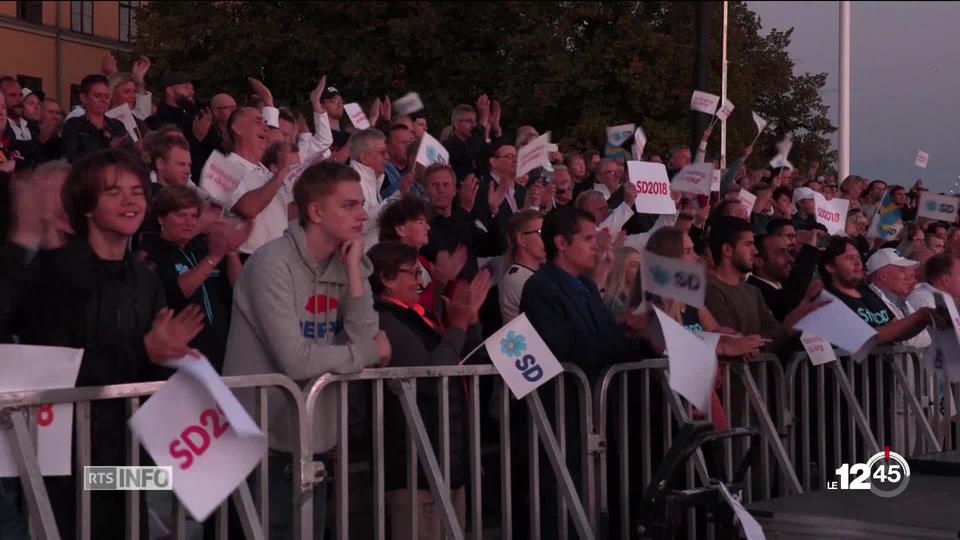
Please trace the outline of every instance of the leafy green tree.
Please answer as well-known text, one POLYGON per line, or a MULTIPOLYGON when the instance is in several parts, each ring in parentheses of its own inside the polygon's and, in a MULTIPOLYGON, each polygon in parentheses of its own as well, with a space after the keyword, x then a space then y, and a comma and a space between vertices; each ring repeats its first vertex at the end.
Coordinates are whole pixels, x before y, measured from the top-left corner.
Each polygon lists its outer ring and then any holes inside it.
MULTIPOLYGON (((397 97, 408 91, 418 91, 427 107, 424 112, 435 134, 449 123, 449 111, 458 103, 472 103, 481 92, 500 99, 504 108, 504 128, 509 135, 519 125, 530 124, 542 131, 550 130, 564 148, 602 148, 605 126, 635 121, 646 129, 650 151, 663 152, 671 145, 688 141, 693 74, 695 5, 691 2, 516 2, 494 3, 436 2, 149 2, 139 18, 138 51, 151 56, 158 74, 174 68, 188 71, 203 84, 197 89, 201 99, 223 90, 239 97, 250 95, 247 76, 262 78, 279 101, 302 107, 321 73, 341 88, 346 100, 368 105, 378 94, 397 97)), ((786 50, 793 29, 760 34, 760 19, 742 2, 731 2, 728 41, 729 99, 737 106, 728 123, 728 155, 734 159, 757 132, 750 113, 753 109, 770 121, 770 128, 761 136, 749 165, 761 166, 774 154, 773 144, 789 132, 795 137, 791 160, 798 165, 814 159, 827 164, 835 158, 826 135, 834 131, 819 93, 825 82, 826 74, 797 74, 786 50)), ((720 94, 721 3, 709 4, 709 91, 720 94)), ((719 129, 714 130, 708 154, 719 153, 719 129)))

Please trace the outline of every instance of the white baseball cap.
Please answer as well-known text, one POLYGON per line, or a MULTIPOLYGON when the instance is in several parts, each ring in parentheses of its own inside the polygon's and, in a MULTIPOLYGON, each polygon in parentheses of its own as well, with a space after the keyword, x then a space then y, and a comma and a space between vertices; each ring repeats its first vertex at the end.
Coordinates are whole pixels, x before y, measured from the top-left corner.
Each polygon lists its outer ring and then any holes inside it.
POLYGON ((884 248, 876 251, 867 261, 866 267, 868 274, 872 274, 884 267, 889 265, 893 265, 901 267, 913 267, 919 264, 918 262, 904 258, 898 250, 894 248, 884 248))
POLYGON ((815 193, 812 189, 805 187, 800 187, 795 189, 793 193, 793 202, 795 203, 807 199, 815 199, 814 193, 815 193))

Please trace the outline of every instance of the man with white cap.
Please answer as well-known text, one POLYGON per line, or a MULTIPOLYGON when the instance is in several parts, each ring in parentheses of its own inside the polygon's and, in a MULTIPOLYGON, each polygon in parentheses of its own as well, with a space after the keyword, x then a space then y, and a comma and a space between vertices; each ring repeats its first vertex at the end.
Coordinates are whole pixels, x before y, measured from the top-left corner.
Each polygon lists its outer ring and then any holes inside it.
MULTIPOLYGON (((913 290, 916 284, 915 270, 918 262, 904 258, 899 251, 893 248, 884 248, 877 251, 867 259, 866 269, 871 281, 869 287, 884 303, 896 319, 903 319, 918 310, 908 302, 907 297, 913 290)), ((919 348, 930 346, 931 339, 927 331, 923 330, 915 336, 902 343, 906 345, 919 348)))
POLYGON ((797 207, 797 211, 793 218, 794 225, 798 230, 802 229, 804 230, 811 229, 816 223, 815 195, 813 190, 807 187, 801 187, 794 190, 793 195, 793 201, 797 207))

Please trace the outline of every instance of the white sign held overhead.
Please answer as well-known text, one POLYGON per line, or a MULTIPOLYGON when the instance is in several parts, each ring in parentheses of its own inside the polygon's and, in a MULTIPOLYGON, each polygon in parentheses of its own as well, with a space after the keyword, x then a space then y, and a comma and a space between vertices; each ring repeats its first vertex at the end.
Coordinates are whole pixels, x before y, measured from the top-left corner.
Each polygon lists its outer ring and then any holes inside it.
POLYGON ((734 104, 728 100, 724 100, 722 105, 717 109, 716 114, 717 118, 722 121, 726 121, 734 109, 734 104))
MULTIPOLYGON (((0 392, 37 390, 74 387, 84 351, 79 349, 25 345, 0 345, 0 392)), ((37 425, 37 453, 41 474, 45 476, 63 476, 72 474, 71 456, 73 425, 73 406, 69 403, 56 404, 46 404, 38 406, 35 418, 37 425)), ((0 477, 18 477, 18 468, 13 452, 15 441, 13 430, 0 430, 0 477)))
POLYGON ((752 214, 757 198, 757 196, 745 189, 740 189, 739 194, 739 202, 746 208, 748 216, 752 214))
POLYGON ((925 151, 918 150, 917 155, 915 159, 915 165, 920 168, 925 169, 927 166, 929 157, 928 153, 924 152, 925 151))
POLYGON ((763 118, 755 112, 752 112, 753 119, 757 127, 758 135, 764 130, 768 122, 763 118))
POLYGON ((956 221, 958 214, 958 204, 960 200, 956 197, 948 195, 938 195, 928 191, 923 191, 920 195, 918 204, 917 213, 918 217, 923 217, 945 222, 952 223, 956 221))
POLYGON ((720 101, 720 96, 696 90, 692 94, 690 106, 691 109, 697 111, 713 116, 720 101))
POLYGON ((828 304, 809 313, 794 325, 795 329, 817 336, 821 336, 834 345, 862 359, 863 355, 871 349, 877 333, 856 313, 834 295, 824 289, 817 300, 830 300, 828 304))
POLYGON ((634 132, 636 125, 632 123, 607 127, 606 130, 607 144, 611 146, 621 146, 634 132))
POLYGON ((694 163, 685 167, 675 175, 671 181, 671 191, 695 193, 709 195, 713 178, 713 174, 715 169, 713 163, 709 162, 702 163, 694 163))
POLYGON ((371 125, 366 115, 358 103, 348 103, 343 106, 350 119, 352 124, 358 129, 369 129, 371 125))
POLYGON ((407 115, 422 110, 424 107, 419 95, 417 93, 411 92, 392 102, 392 109, 399 115, 407 115))
POLYGON ((654 305, 654 311, 660 326, 667 352, 669 369, 668 382, 671 389, 681 395, 700 411, 709 411, 714 386, 717 366, 717 359, 715 349, 717 343, 713 340, 704 340, 685 328, 654 305))
POLYGON ((848 210, 849 200, 836 197, 828 201, 822 194, 814 191, 815 209, 816 221, 826 227, 829 235, 839 235, 845 232, 846 219, 848 210))
POLYGON ((127 423, 158 466, 173 466, 175 479, 174 491, 182 504, 197 521, 204 521, 246 478, 267 451, 267 439, 206 359, 183 358, 170 364, 179 370, 165 382, 159 391, 148 399, 127 423))
POLYGON ((831 344, 825 338, 811 334, 807 332, 803 332, 801 336, 801 342, 812 364, 815 366, 838 360, 831 344))
POLYGON ((795 167, 788 161, 789 154, 792 148, 792 140, 789 135, 776 145, 778 152, 770 161, 770 166, 774 168, 779 168, 784 167, 792 170, 795 167))
POLYGON ((232 160, 215 149, 204 165, 201 173, 200 186, 215 201, 225 208, 229 207, 234 193, 242 180, 246 170, 242 164, 237 161, 232 160))
POLYGON ((703 308, 707 284, 706 272, 703 264, 685 262, 681 259, 659 256, 645 249, 641 254, 641 262, 642 282, 644 291, 666 298, 673 299, 698 308, 703 308))
POLYGON ((630 161, 627 164, 628 178, 637 188, 637 195, 635 206, 637 213, 658 214, 677 214, 676 205, 672 198, 669 180, 665 166, 661 163, 630 161))
POLYGON ((491 360, 507 385, 516 398, 520 399, 544 384, 563 371, 562 366, 530 323, 525 314, 522 313, 484 341, 484 346, 491 360))
POLYGON ((418 150, 415 161, 423 166, 428 167, 434 163, 441 163, 445 164, 449 163, 449 153, 445 147, 436 139, 428 133, 424 132, 418 150))
POLYGON ((518 150, 517 155, 517 177, 521 176, 536 168, 550 165, 549 161, 550 131, 542 134, 518 150))
POLYGON ((123 123, 124 127, 134 143, 138 142, 141 139, 139 130, 134 116, 128 104, 124 102, 123 104, 105 112, 104 115, 110 118, 116 119, 123 123))
POLYGON ((646 145, 647 139, 643 130, 641 127, 637 127, 634 132, 634 141, 632 147, 632 157, 634 161, 639 161, 642 159, 643 151, 646 145))

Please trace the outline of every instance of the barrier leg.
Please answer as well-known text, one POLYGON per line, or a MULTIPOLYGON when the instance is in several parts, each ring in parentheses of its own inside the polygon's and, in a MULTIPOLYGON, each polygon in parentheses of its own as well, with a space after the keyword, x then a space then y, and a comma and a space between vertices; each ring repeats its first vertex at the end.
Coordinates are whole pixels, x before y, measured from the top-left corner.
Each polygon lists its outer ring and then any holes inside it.
MULTIPOLYGON (((868 423, 864 412, 856 398, 851 384, 846 374, 837 362, 830 362, 830 366, 843 394, 846 399, 848 408, 854 420, 859 427, 866 442, 870 447, 870 455, 876 454, 880 449, 877 441, 868 423)), ((855 459, 855 454, 851 454, 851 459, 855 459)))
POLYGON ((39 518, 37 522, 42 536, 45 540, 59 540, 60 536, 43 480, 27 421, 28 416, 25 410, 15 410, 8 413, 10 425, 7 429, 12 428, 14 432, 14 440, 13 451, 20 475, 30 514, 39 518))
POLYGON ((558 485, 566 500, 572 514, 572 518, 581 540, 591 540, 595 538, 584 509, 565 463, 561 457, 558 443, 549 424, 544 407, 537 391, 534 391, 525 398, 541 439, 544 444, 546 453, 554 470, 558 485))
POLYGON ((747 366, 743 365, 735 365, 747 389, 749 398, 757 413, 761 431, 767 438, 785 478, 796 494, 802 494, 803 490, 794 468, 790 462, 780 437, 767 411, 766 405, 760 397, 758 388, 747 366))
POLYGON ((892 368, 894 375, 902 389, 904 398, 908 406, 917 417, 923 434, 935 452, 941 452, 942 448, 937 439, 930 424, 927 419, 923 414, 921 405, 910 387, 903 369, 893 356, 884 358, 892 368))
MULTIPOLYGON (((443 477, 413 393, 412 384, 409 380, 400 380, 398 383, 402 398, 401 403, 408 427, 413 433, 419 456, 425 466, 425 472, 435 500, 439 505, 441 512, 441 521, 447 536, 456 540, 463 540, 464 536, 463 531, 458 522, 446 482, 443 477)), ((416 506, 416 500, 411 502, 416 506)))
POLYGON ((262 527, 256 512, 256 508, 248 484, 244 480, 234 492, 232 496, 245 537, 249 540, 262 540, 265 538, 262 527))

